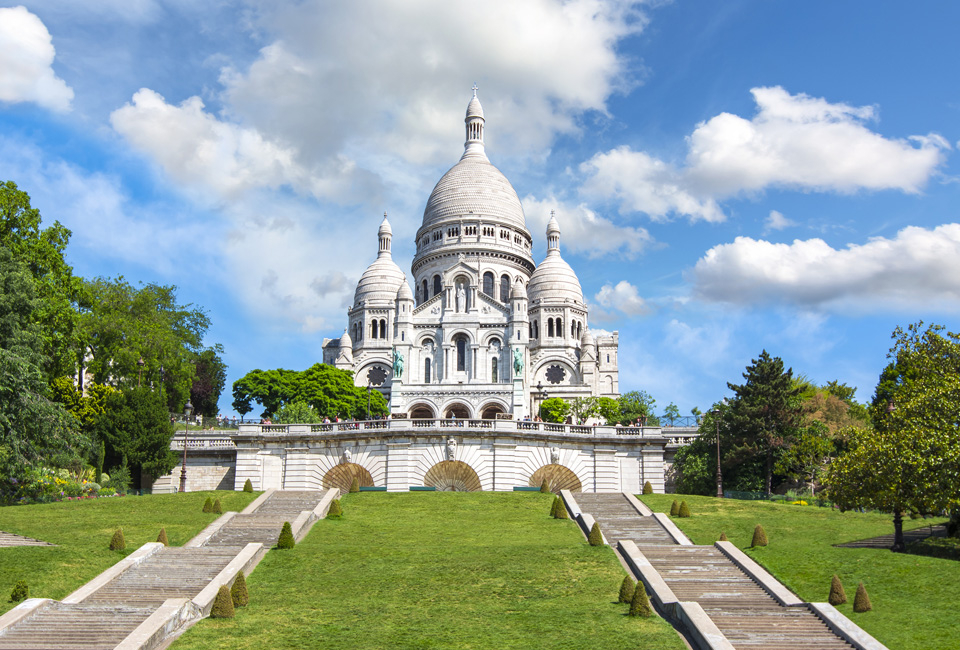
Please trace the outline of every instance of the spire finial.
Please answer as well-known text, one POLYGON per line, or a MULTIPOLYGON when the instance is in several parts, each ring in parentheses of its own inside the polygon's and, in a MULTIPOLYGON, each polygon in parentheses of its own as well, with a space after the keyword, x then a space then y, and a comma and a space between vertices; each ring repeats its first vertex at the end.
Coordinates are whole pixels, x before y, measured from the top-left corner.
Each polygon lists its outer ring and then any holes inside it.
POLYGON ((475 82, 472 87, 474 97, 477 97, 478 86, 475 82))

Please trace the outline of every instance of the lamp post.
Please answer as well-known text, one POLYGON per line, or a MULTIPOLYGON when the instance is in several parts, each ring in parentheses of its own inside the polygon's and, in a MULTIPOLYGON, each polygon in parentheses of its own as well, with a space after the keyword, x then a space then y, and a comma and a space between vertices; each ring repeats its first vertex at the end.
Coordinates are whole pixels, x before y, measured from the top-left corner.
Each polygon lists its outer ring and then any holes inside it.
POLYGON ((185 417, 184 447, 183 454, 179 490, 181 493, 186 491, 186 476, 187 454, 187 439, 189 418, 193 410, 193 406, 188 399, 184 407, 185 417))
POLYGON ((540 401, 538 406, 536 416, 534 416, 539 418, 540 408, 547 397, 547 391, 543 386, 541 381, 538 381, 537 387, 536 387, 540 401))
POLYGON ((142 384, 142 371, 145 363, 141 356, 137 361, 138 369, 138 389, 142 384))
POLYGON ((720 449, 719 426, 722 413, 720 409, 714 409, 711 412, 715 419, 716 423, 716 437, 717 459, 717 470, 716 474, 717 492, 717 498, 723 498, 721 463, 720 449))

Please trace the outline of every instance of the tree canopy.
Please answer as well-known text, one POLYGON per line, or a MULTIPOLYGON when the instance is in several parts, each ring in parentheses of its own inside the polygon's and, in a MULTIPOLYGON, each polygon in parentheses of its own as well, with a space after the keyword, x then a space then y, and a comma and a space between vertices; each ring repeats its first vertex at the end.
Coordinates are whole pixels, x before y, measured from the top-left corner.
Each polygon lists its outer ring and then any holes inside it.
POLYGON ((190 398, 195 410, 199 414, 210 417, 215 417, 219 414, 218 402, 226 383, 227 365, 222 361, 223 347, 218 344, 213 347, 202 351, 196 361, 195 370, 195 375, 190 394, 190 398))
POLYGON ((902 515, 909 513, 927 514, 960 508, 960 372, 960 336, 934 324, 925 328, 921 322, 904 329, 898 327, 893 333, 894 343, 888 355, 892 360, 880 377, 872 407, 873 428, 857 427, 849 432, 849 450, 832 463, 827 478, 831 499, 842 508, 870 507, 893 513, 895 533, 894 550, 903 550, 902 515))
POLYGON ((263 406, 262 417, 275 415, 283 405, 301 401, 313 408, 321 416, 361 419, 366 417, 369 398, 371 416, 383 415, 388 412, 386 401, 378 390, 368 392, 365 387, 354 386, 353 372, 341 370, 327 364, 318 363, 303 371, 281 369, 267 370, 253 370, 233 383, 233 408, 243 415, 253 410, 253 401, 263 406))

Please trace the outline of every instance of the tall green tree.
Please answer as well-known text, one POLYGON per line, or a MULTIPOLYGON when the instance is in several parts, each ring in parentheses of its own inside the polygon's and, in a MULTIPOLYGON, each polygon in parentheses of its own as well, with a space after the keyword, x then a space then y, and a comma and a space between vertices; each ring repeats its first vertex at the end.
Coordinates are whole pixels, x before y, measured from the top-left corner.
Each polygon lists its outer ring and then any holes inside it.
POLYGON ((653 415, 656 402, 654 398, 644 391, 630 391, 621 395, 619 399, 620 409, 621 412, 619 422, 625 425, 629 425, 634 423, 638 420, 645 421, 647 425, 655 426, 659 423, 657 418, 653 415))
POLYGON ((598 398, 591 396, 586 397, 577 397, 569 401, 570 413, 573 417, 574 423, 581 424, 589 418, 598 413, 598 398))
POLYGON ((123 389, 144 385, 163 391, 167 398, 167 408, 179 412, 189 397, 195 374, 195 365, 202 352, 202 341, 211 321, 203 310, 192 305, 180 305, 176 299, 176 287, 150 284, 136 288, 120 277, 114 280, 101 278, 84 282, 79 305, 80 310, 78 362, 95 382, 123 389), (144 363, 142 369, 137 362, 142 358, 144 363))
POLYGON ((794 438, 801 414, 799 391, 792 383, 792 369, 784 369, 783 361, 778 357, 771 357, 764 349, 760 356, 752 361, 743 375, 745 383, 740 385, 727 383, 735 395, 723 423, 731 432, 732 442, 737 452, 745 461, 763 459, 763 489, 769 495, 772 490, 772 480, 776 457, 779 451, 790 446, 794 438))
POLYGON ((218 402, 226 383, 227 367, 222 358, 223 352, 222 346, 218 344, 211 348, 205 349, 198 356, 195 367, 195 377, 191 389, 190 398, 196 412, 205 416, 214 417, 218 415, 218 402))
POLYGON ((539 415, 543 421, 554 423, 564 423, 570 412, 570 406, 568 402, 560 398, 548 398, 540 403, 539 415))
POLYGON ((892 360, 881 376, 872 408, 873 428, 860 427, 849 432, 850 448, 831 464, 827 478, 831 499, 842 508, 869 507, 892 513, 895 536, 893 550, 904 550, 902 519, 908 513, 927 514, 960 508, 960 392, 960 334, 945 331, 942 326, 915 323, 905 330, 899 327, 893 332, 894 343, 888 356, 892 360))
POLYGON ((254 401, 263 407, 262 417, 273 416, 283 405, 298 402, 303 402, 314 408, 320 416, 361 419, 366 417, 368 400, 371 415, 382 415, 388 412, 387 404, 381 393, 376 390, 367 391, 365 387, 354 386, 353 372, 341 370, 327 364, 318 363, 303 371, 280 369, 251 371, 233 383, 233 408, 242 415, 252 411, 254 401))
POLYGON ((128 389, 111 393, 107 398, 103 414, 97 419, 94 429, 97 440, 105 444, 104 466, 109 468, 120 467, 126 461, 131 469, 135 486, 140 486, 141 472, 155 478, 169 473, 176 464, 176 455, 169 449, 174 432, 162 392, 146 387, 133 387, 128 389))
POLYGON ((619 400, 608 397, 600 397, 597 401, 597 414, 604 419, 605 424, 612 426, 617 424, 621 419, 621 410, 619 400))
POLYGON ((88 442, 81 434, 76 420, 58 403, 51 401, 49 385, 44 370, 46 344, 36 312, 42 309, 42 301, 37 295, 34 281, 25 266, 17 261, 7 248, 0 246, 0 489, 8 497, 31 471, 44 464, 59 467, 70 467, 78 463, 89 447, 88 442))
POLYGON ((31 207, 30 196, 11 181, 0 182, 0 243, 33 279, 34 293, 38 300, 31 313, 31 321, 38 326, 37 332, 41 342, 41 367, 48 381, 74 371, 76 366, 73 354, 77 315, 74 307, 80 288, 80 280, 73 275, 72 268, 65 260, 63 255, 72 233, 58 222, 46 228, 41 228, 41 216, 38 210, 31 207))

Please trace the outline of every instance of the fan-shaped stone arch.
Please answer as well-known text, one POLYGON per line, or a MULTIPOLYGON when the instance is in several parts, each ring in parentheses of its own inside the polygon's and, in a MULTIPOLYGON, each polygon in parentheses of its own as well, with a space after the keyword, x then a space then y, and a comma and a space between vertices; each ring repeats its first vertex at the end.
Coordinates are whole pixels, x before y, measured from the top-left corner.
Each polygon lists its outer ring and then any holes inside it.
POLYGON ((409 417, 412 419, 432 419, 436 418, 436 413, 434 409, 431 405, 420 402, 413 405, 409 411, 409 417))
POLYGON ((466 492, 482 490, 479 478, 475 470, 463 461, 441 461, 429 469, 424 477, 424 486, 434 487, 439 491, 455 491, 466 492))
POLYGON ((548 464, 537 469, 531 476, 528 485, 540 487, 545 479, 551 491, 557 493, 565 489, 574 492, 582 492, 582 486, 581 482, 574 472, 565 466, 558 464, 548 464))
POLYGON ((327 489, 334 488, 338 488, 342 494, 349 492, 354 479, 357 478, 359 486, 364 487, 373 487, 374 483, 370 472, 357 463, 341 463, 328 470, 324 476, 322 481, 323 487, 327 489))

